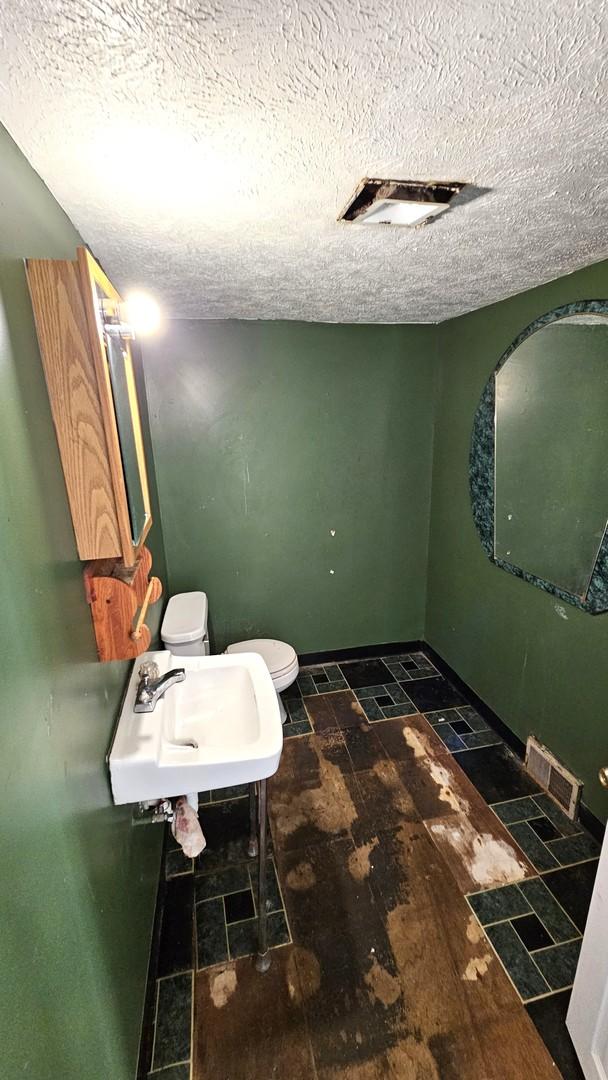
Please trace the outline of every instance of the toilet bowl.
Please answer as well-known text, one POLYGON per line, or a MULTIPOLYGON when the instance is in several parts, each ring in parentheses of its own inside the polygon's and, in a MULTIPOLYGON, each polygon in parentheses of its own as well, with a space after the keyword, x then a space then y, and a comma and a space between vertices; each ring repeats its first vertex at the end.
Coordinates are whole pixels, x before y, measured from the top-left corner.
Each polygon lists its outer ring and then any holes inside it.
POLYGON ((271 675, 274 687, 277 694, 282 724, 286 722, 286 712, 280 694, 294 682, 299 672, 299 666, 297 654, 291 645, 275 639, 253 639, 233 643, 226 648, 225 653, 254 652, 262 656, 271 675))
MULTIPOLYGON (((210 651, 208 632, 208 607, 206 593, 194 591, 174 595, 169 599, 161 627, 161 638, 165 647, 175 655, 208 655, 210 651)), ((225 653, 254 652, 262 656, 269 670, 277 696, 282 723, 286 722, 286 713, 280 694, 294 682, 299 672, 298 657, 292 646, 284 642, 272 639, 252 639, 233 643, 226 648, 225 653)))

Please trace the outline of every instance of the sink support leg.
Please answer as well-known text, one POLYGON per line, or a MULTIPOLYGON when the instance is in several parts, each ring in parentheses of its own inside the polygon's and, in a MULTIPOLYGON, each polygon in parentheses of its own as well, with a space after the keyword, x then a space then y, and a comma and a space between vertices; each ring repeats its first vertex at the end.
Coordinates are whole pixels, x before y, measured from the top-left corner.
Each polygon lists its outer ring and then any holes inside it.
POLYGON ((249 857, 254 858, 258 855, 257 820, 257 805, 256 790, 257 784, 254 782, 249 784, 249 804, 250 826, 248 846, 247 852, 249 857))
POLYGON ((258 788, 258 814, 259 836, 258 867, 258 952, 256 960, 256 970, 261 973, 266 972, 270 966, 270 957, 267 940, 267 880, 266 875, 267 849, 266 802, 266 779, 259 781, 258 788))

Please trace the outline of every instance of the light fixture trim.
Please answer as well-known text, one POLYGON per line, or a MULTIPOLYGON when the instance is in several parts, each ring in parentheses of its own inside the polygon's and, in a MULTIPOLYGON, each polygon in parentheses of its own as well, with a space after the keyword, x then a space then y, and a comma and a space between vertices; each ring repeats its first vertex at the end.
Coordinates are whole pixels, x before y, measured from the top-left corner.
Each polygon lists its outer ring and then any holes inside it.
POLYGON ((387 180, 375 178, 365 178, 358 186, 344 211, 340 215, 339 220, 368 224, 390 224, 414 228, 425 223, 448 209, 451 201, 465 186, 465 182, 455 181, 444 182, 440 181, 387 180), (421 208, 419 213, 398 208, 401 204, 421 208))

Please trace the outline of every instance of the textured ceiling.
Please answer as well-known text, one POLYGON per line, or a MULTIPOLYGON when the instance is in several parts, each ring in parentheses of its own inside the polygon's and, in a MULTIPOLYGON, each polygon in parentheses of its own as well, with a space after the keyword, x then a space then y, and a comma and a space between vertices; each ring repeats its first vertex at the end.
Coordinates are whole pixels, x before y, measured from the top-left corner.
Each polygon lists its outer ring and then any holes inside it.
POLYGON ((121 289, 137 283, 156 291, 171 316, 397 322, 439 321, 484 305, 608 255, 607 4, 602 0, 307 0, 289 3, 275 0, 4 0, 0 16, 0 117, 121 289), (335 221, 362 176, 462 180, 490 191, 417 230, 349 224, 335 221))

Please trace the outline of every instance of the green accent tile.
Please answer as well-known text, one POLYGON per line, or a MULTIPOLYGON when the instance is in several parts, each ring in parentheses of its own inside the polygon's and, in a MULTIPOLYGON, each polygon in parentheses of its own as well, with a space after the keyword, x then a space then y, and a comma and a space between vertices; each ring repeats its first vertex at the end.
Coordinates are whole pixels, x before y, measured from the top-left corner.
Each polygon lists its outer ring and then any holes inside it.
POLYGON ((491 745, 495 745, 503 741, 495 732, 490 729, 468 733, 463 733, 459 736, 467 749, 472 749, 491 745))
POLYGON ((310 734, 313 729, 308 719, 287 723, 283 727, 283 732, 284 738, 294 737, 294 736, 310 734))
POLYGON ((212 793, 212 802, 215 803, 248 796, 248 784, 242 784, 240 785, 230 786, 223 788, 214 790, 212 793))
MULTIPOLYGON (((252 955, 257 952, 258 932, 258 920, 254 918, 239 923, 235 923, 228 926, 228 934, 230 946, 230 956, 232 960, 243 956, 252 955)), ((285 944, 291 941, 284 913, 280 911, 268 915, 267 924, 268 946, 272 948, 285 944)))
POLYGON ((540 816, 539 810, 532 798, 528 796, 506 802, 496 803, 492 804, 492 809, 504 824, 508 825, 540 816))
POLYGON ((455 732, 450 723, 444 723, 435 728, 437 734, 448 749, 452 752, 462 751, 466 749, 461 737, 455 732))
POLYGON ((316 695, 317 691, 312 676, 305 674, 300 674, 297 680, 297 685, 302 695, 305 696, 316 695))
POLYGON ((489 923, 495 922, 530 913, 531 909, 530 905, 519 889, 517 885, 508 885, 467 896, 468 902, 481 923, 485 926, 489 923))
POLYGON ((323 684, 319 686, 319 693, 327 693, 342 690, 347 690, 350 688, 344 679, 338 680, 323 684))
POLYGON ((600 855, 601 846, 593 837, 586 833, 582 833, 577 835, 564 837, 546 842, 548 848, 562 866, 569 865, 592 858, 596 858, 600 855))
POLYGON ((555 858, 527 822, 523 821, 507 827, 516 842, 537 870, 541 872, 554 868, 559 865, 555 858))
POLYGON ((195 879, 195 898, 197 903, 209 899, 240 891, 249 887, 249 864, 244 863, 226 867, 226 869, 217 871, 207 874, 197 875, 195 879))
POLYGON ((385 686, 385 691, 390 694, 393 700, 396 704, 411 704, 410 699, 404 689, 397 683, 390 683, 385 686))
POLYGON ((302 699, 299 697, 296 699, 288 700, 286 703, 286 711, 291 722, 307 721, 308 715, 302 699))
POLYGON ((210 791, 199 792, 198 805, 201 806, 206 805, 210 803, 212 799, 212 792, 210 791))
POLYGON ((388 707, 386 707, 382 710, 384 718, 391 718, 412 715, 417 713, 417 708, 410 702, 408 703, 403 703, 388 707))
POLYGON ((534 953, 535 961, 552 990, 559 990, 572 985, 575 974, 581 947, 582 939, 574 941, 556 945, 549 948, 540 950, 534 953))
POLYGON ((520 883, 519 888, 527 901, 543 923, 555 941, 560 942, 566 941, 578 935, 579 931, 556 900, 541 878, 533 878, 520 883))
POLYGON ((459 717, 459 711, 454 708, 448 708, 450 709, 439 710, 425 713, 426 719, 434 726, 444 723, 448 723, 452 720, 457 720, 459 717))
POLYGON ((327 676, 330 682, 344 682, 343 676, 337 664, 327 665, 324 668, 324 672, 327 676))
POLYGON ((182 849, 167 850, 165 858, 165 876, 167 880, 173 877, 193 872, 193 860, 186 857, 182 849))
POLYGON ((384 719, 384 714, 382 708, 378 706, 374 698, 370 698, 361 700, 361 704, 368 720, 375 721, 384 719))
POLYGON ((228 951, 226 939, 226 928, 223 899, 219 897, 214 899, 206 900, 196 905, 197 961, 198 969, 214 965, 228 959, 228 951))
MULTIPOLYGON (((268 912, 273 912, 283 910, 283 904, 279 888, 275 865, 273 860, 269 860, 267 864, 266 884, 267 890, 268 912)), ((249 868, 249 872, 252 890, 257 914, 257 896, 258 884, 257 861, 251 864, 249 868)))
POLYGON ((190 1063, 188 1062, 167 1067, 153 1073, 148 1073, 148 1080, 190 1080, 190 1063))
POLYGON ((159 980, 157 984, 157 1016, 152 1069, 157 1070, 190 1059, 192 987, 192 973, 188 972, 159 980))
POLYGON ((369 698, 374 698, 383 695, 385 692, 385 685, 376 685, 361 688, 357 688, 353 691, 359 700, 363 700, 369 698))
POLYGON ((576 835, 584 831, 582 825, 577 821, 575 822, 571 821, 555 802, 552 797, 545 793, 541 793, 534 796, 533 800, 537 805, 543 814, 549 818, 549 819, 564 836, 576 835))
POLYGON ((548 992, 550 987, 539 971, 527 950, 509 922, 501 922, 486 928, 486 933, 493 945, 510 977, 524 1001, 548 992))
POLYGON ((467 721, 473 731, 482 731, 488 729, 489 726, 482 716, 471 706, 460 706, 457 710, 461 717, 467 721))

